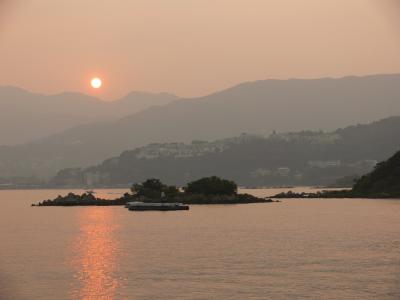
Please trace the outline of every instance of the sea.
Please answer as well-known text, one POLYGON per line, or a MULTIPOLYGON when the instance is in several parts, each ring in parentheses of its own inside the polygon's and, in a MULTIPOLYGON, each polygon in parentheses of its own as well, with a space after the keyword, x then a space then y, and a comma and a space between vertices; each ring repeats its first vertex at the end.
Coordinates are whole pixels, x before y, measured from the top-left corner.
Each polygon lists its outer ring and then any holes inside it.
MULTIPOLYGON (((280 203, 228 205, 192 205, 189 211, 149 212, 133 212, 119 206, 67 207, 30 207, 33 203, 67 194, 71 190, 1 190, 0 195, 0 300, 39 299, 229 299, 243 300, 248 299, 351 299, 357 300, 400 299, 400 200, 370 199, 285 199, 280 203)), ((242 189, 240 192, 266 197, 288 189, 242 189)), ((120 195, 127 190, 95 190, 97 196, 111 199, 120 195)), ((291 190, 310 192, 314 189, 299 187, 291 190)))

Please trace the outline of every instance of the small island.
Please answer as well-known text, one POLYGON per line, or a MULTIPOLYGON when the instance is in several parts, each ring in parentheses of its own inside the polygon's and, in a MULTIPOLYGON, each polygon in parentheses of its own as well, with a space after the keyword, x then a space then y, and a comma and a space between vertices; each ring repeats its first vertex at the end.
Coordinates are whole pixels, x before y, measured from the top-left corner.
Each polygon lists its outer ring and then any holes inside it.
POLYGON ((356 179, 352 188, 347 190, 343 190, 323 191, 315 193, 295 193, 291 191, 278 194, 271 198, 353 198, 395 199, 400 198, 400 150, 387 160, 377 164, 374 170, 358 179, 356 179))
POLYGON ((131 193, 125 193, 122 197, 112 200, 108 200, 94 197, 93 192, 87 192, 81 195, 70 193, 64 197, 60 196, 52 200, 45 200, 37 204, 31 206, 82 206, 95 205, 100 206, 121 205, 125 205, 129 202, 158 203, 181 203, 186 205, 193 204, 241 204, 281 202, 278 200, 274 200, 266 198, 261 198, 248 194, 239 194, 237 184, 234 182, 214 176, 202 178, 191 182, 181 189, 175 186, 163 184, 159 179, 152 178, 140 183, 133 184, 131 188, 131 193))

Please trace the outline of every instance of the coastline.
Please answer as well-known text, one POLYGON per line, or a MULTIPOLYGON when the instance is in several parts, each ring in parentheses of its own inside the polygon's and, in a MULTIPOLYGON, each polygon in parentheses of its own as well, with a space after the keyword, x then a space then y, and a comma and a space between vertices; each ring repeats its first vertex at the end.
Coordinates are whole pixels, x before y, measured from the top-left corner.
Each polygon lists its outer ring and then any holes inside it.
POLYGON ((53 199, 44 200, 40 202, 31 204, 31 206, 120 206, 125 205, 128 203, 137 201, 145 203, 179 203, 187 205, 223 205, 240 204, 263 203, 269 203, 282 202, 279 200, 274 200, 269 197, 262 198, 247 194, 223 195, 212 195, 190 194, 183 194, 175 197, 167 198, 147 198, 126 193, 119 198, 111 199, 98 198, 94 196, 92 192, 87 192, 80 195, 69 192, 65 197, 60 195, 53 199))

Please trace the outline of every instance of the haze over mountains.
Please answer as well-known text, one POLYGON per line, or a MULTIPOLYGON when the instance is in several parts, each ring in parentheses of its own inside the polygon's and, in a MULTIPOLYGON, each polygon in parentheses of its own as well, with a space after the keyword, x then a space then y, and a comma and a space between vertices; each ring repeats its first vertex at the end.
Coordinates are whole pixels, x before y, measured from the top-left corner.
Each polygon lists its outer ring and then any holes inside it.
POLYGON ((84 169, 63 169, 51 181, 51 186, 99 187, 110 186, 130 186, 134 183, 143 181, 148 178, 156 177, 167 183, 183 186, 189 181, 215 175, 230 179, 242 185, 252 186, 291 185, 330 185, 340 178, 360 176, 370 171, 378 162, 386 159, 400 149, 400 117, 391 117, 373 123, 348 127, 330 132, 306 131, 278 134, 272 134, 268 137, 244 134, 237 137, 218 140, 210 142, 196 141, 189 144, 179 143, 156 143, 124 152, 117 157, 107 159, 102 164, 84 169))
POLYGON ((82 167, 98 163, 109 157, 119 155, 120 152, 153 142, 189 142, 197 139, 210 140, 239 135, 244 132, 255 134, 268 135, 274 130, 278 132, 306 130, 330 130, 358 123, 366 123, 395 115, 400 115, 400 75, 377 75, 362 77, 349 77, 338 79, 292 80, 267 80, 244 83, 226 90, 203 97, 177 100, 165 105, 150 108, 117 120, 82 125, 51 136, 22 145, 0 148, 0 176, 29 175, 50 176, 62 168, 71 167, 82 167))
POLYGON ((78 93, 67 92, 54 95, 45 95, 36 93, 32 93, 16 87, 5 86, 0 88, 0 145, 10 145, 24 143, 48 136, 79 125, 95 122, 112 120, 135 113, 155 105, 163 105, 168 103, 177 99, 174 95, 163 93, 158 94, 139 92, 133 92, 118 100, 106 102, 94 97, 78 93))

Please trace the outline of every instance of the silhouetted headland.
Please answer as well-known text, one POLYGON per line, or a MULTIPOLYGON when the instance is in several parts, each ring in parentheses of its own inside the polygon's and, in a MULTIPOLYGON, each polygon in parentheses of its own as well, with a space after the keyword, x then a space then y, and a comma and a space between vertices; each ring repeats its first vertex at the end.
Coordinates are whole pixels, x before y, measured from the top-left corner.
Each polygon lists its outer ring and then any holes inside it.
POLYGON ((394 155, 384 162, 378 163, 373 171, 356 180, 352 188, 348 190, 323 191, 315 193, 295 193, 291 191, 278 194, 272 198, 378 198, 400 198, 400 151, 394 154, 394 155))

